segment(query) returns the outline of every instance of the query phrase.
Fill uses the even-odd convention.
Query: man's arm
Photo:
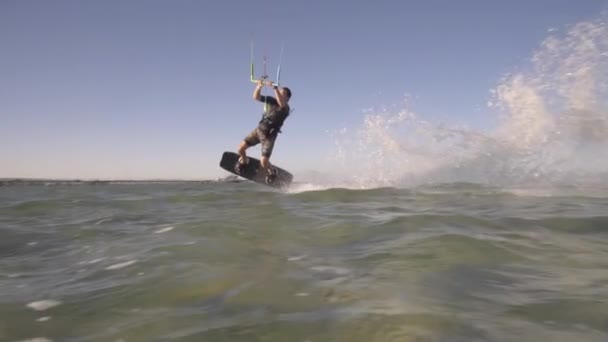
[[[279,91],[279,88],[276,86],[274,86],[274,92],[277,99],[278,104],[280,108],[284,108],[286,106],[286,102],[285,100]]]
[[[253,99],[257,101],[260,101],[261,99],[261,90],[263,86],[263,84],[261,80],[257,83],[255,90],[254,88],[253,97]]]

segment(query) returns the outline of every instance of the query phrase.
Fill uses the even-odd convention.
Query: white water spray
[[[428,183],[467,182],[503,186],[525,186],[531,184],[538,186],[607,184],[608,177],[608,28],[606,15],[597,20],[579,23],[564,33],[553,31],[530,59],[530,69],[505,76],[491,92],[488,110],[500,115],[500,124],[491,133],[427,122],[405,107],[396,111],[384,110],[367,112],[360,128],[353,130],[343,129],[334,134],[335,145],[331,158],[338,161],[339,174],[344,175],[340,180],[341,186],[366,188],[382,186],[408,186]]]

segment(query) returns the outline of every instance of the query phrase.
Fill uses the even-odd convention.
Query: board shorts
[[[250,133],[244,138],[245,143],[250,147],[261,143],[262,150],[261,153],[262,156],[270,158],[277,136],[277,134],[270,134],[266,133],[258,127]]]

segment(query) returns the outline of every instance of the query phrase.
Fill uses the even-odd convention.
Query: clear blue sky
[[[595,18],[608,4],[607,0],[532,0],[490,1],[486,0],[352,1],[211,1],[153,0],[55,1],[1,0],[0,11],[0,177],[103,178],[212,178],[228,175],[217,166],[223,150],[235,150],[241,139],[257,124],[263,108],[251,99],[253,85],[249,81],[250,38],[255,37],[257,71],[262,70],[261,55],[268,54],[270,74],[274,75],[282,42],[285,48],[281,82],[292,89],[294,113],[286,123],[271,160],[293,172],[321,169],[332,140],[326,132],[362,122],[364,109],[400,103],[405,92],[416,96],[411,108],[430,120],[486,127],[494,122],[484,109],[489,93],[502,75],[523,66],[551,28],[561,29],[577,22]],[[259,147],[253,147],[249,154],[259,156]]]

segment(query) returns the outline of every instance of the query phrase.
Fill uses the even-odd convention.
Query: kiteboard
[[[293,175],[289,172],[273,164],[272,166],[276,169],[276,177],[271,181],[267,183],[267,173],[261,166],[260,160],[253,157],[248,157],[248,163],[240,168],[240,172],[238,172],[236,167],[240,156],[236,153],[227,151],[223,153],[220,163],[220,167],[233,174],[254,182],[277,188],[284,188],[289,186],[293,179]]]

